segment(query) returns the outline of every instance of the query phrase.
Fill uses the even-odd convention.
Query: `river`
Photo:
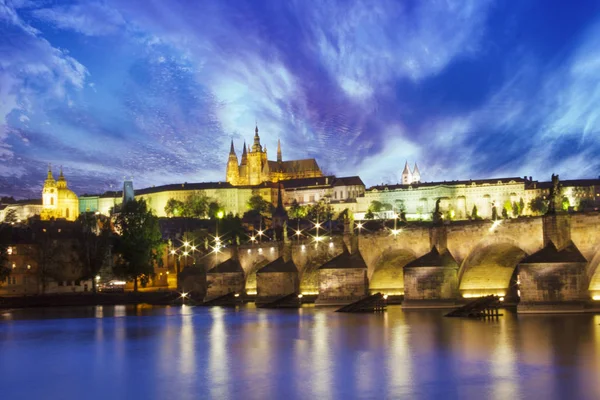
[[[444,318],[442,311],[404,311],[398,306],[391,306],[383,314],[339,314],[328,308],[307,307],[297,310],[262,310],[250,305],[239,309],[188,307],[130,307],[120,306],[81,308],[28,309],[0,311],[0,396],[3,400],[24,399],[401,399],[521,399],[600,399],[600,315],[519,316],[509,312],[493,321]]]

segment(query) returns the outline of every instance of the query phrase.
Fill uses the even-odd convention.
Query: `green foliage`
[[[396,205],[396,209],[401,212],[405,212],[406,209],[405,202],[404,200],[398,199],[399,200],[395,200]],[[420,207],[421,209],[423,208],[421,207]]]
[[[521,210],[517,202],[515,200],[512,205],[512,211],[513,217],[517,217],[521,214]]]
[[[562,199],[561,207],[563,211],[568,211],[570,207],[570,203],[568,198],[565,195]]]
[[[513,204],[510,200],[506,200],[503,205],[503,209],[502,214],[503,218],[507,219],[509,215],[513,213]]]
[[[188,197],[184,203],[182,212],[181,216],[191,218],[200,218],[198,219],[206,218],[208,211],[209,202],[209,198],[203,194],[199,194]]]
[[[115,228],[120,234],[116,243],[116,252],[120,256],[115,266],[115,274],[134,281],[134,290],[137,291],[138,278],[146,279],[154,273],[154,263],[160,262],[164,246],[162,240],[157,217],[149,210],[144,200],[134,200],[125,203],[121,211],[117,216],[115,222]]]
[[[525,203],[522,197],[521,197],[519,201],[519,215],[522,215],[525,210]]]
[[[208,205],[208,215],[210,219],[223,218],[224,214],[224,209],[218,201],[210,201]]]
[[[166,206],[165,206],[164,210],[168,217],[177,217],[182,215],[184,211],[184,202],[177,200],[173,198],[170,198],[167,202]]]
[[[0,227],[0,286],[9,277],[12,270],[8,265],[8,244],[10,236],[10,227],[6,225],[2,224]]]
[[[15,209],[10,209],[5,213],[4,222],[7,224],[16,223],[18,219],[17,217],[17,213]]]
[[[507,206],[503,207],[502,212],[502,216],[504,219],[508,219],[509,217],[509,212],[507,208],[505,207]]]
[[[330,220],[333,218],[333,212],[332,207],[328,204],[322,200],[312,205],[307,207],[306,214],[306,218],[312,221],[317,221],[317,220],[322,222]]]
[[[307,211],[305,207],[300,206],[296,199],[295,198],[292,202],[288,211],[289,218],[295,219],[299,219],[307,217],[306,216]]]
[[[373,200],[370,205],[368,210],[374,213],[378,213],[380,212],[384,209],[384,205],[382,202],[375,200]]]
[[[530,210],[535,214],[540,215],[545,214],[548,210],[548,201],[539,196],[530,201],[529,206]]]
[[[365,215],[365,219],[369,220],[373,220],[375,216],[374,215],[374,214],[370,208]]]
[[[255,194],[249,199],[247,203],[249,210],[257,212],[263,215],[271,214],[274,208],[272,204],[264,199],[259,194]]]
[[[78,237],[78,247],[79,257],[84,269],[84,278],[92,279],[92,291],[96,293],[96,282],[95,277],[101,269],[107,260],[111,244],[112,236],[112,232],[109,220],[103,216],[92,213],[84,213],[79,216],[78,221],[81,227],[81,231]]]

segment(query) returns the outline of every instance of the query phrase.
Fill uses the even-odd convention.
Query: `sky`
[[[359,175],[367,186],[398,182],[405,162],[418,163],[423,181],[529,176],[546,181],[555,172],[563,179],[596,178],[600,175],[600,1],[526,0],[515,1],[469,0],[258,0],[106,0],[100,1],[0,0],[0,194],[24,198],[39,198],[49,162],[55,171],[62,165],[70,188],[80,195],[121,188],[124,177],[133,178],[135,188],[172,183],[224,180],[229,144],[233,138],[239,158],[244,140],[251,142],[256,122],[270,159],[275,159],[277,139],[281,140],[284,159],[316,158],[324,172],[340,176]]]

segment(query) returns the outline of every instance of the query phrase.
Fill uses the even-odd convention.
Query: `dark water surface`
[[[496,322],[443,318],[440,311],[403,311],[396,305],[379,315],[334,314],[333,309],[261,310],[249,306],[240,310],[191,307],[105,307],[0,311],[0,399],[286,399],[476,398],[481,399],[600,399],[600,315],[540,316],[517,316],[508,312]]]

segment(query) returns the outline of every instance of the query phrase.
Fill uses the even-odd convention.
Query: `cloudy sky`
[[[171,183],[223,180],[230,138],[240,151],[244,139],[251,141],[256,120],[263,140],[274,160],[277,138],[282,141],[284,159],[315,157],[324,171],[339,175],[360,175],[367,185],[398,181],[405,161],[417,161],[425,181],[528,175],[545,181],[553,171],[563,178],[597,177],[600,173],[600,1],[526,0],[519,1],[397,0],[261,0],[108,0],[100,1],[0,0],[0,194],[38,198],[48,163],[63,167],[71,188],[81,195],[120,187],[123,177],[133,177],[136,188]]]

